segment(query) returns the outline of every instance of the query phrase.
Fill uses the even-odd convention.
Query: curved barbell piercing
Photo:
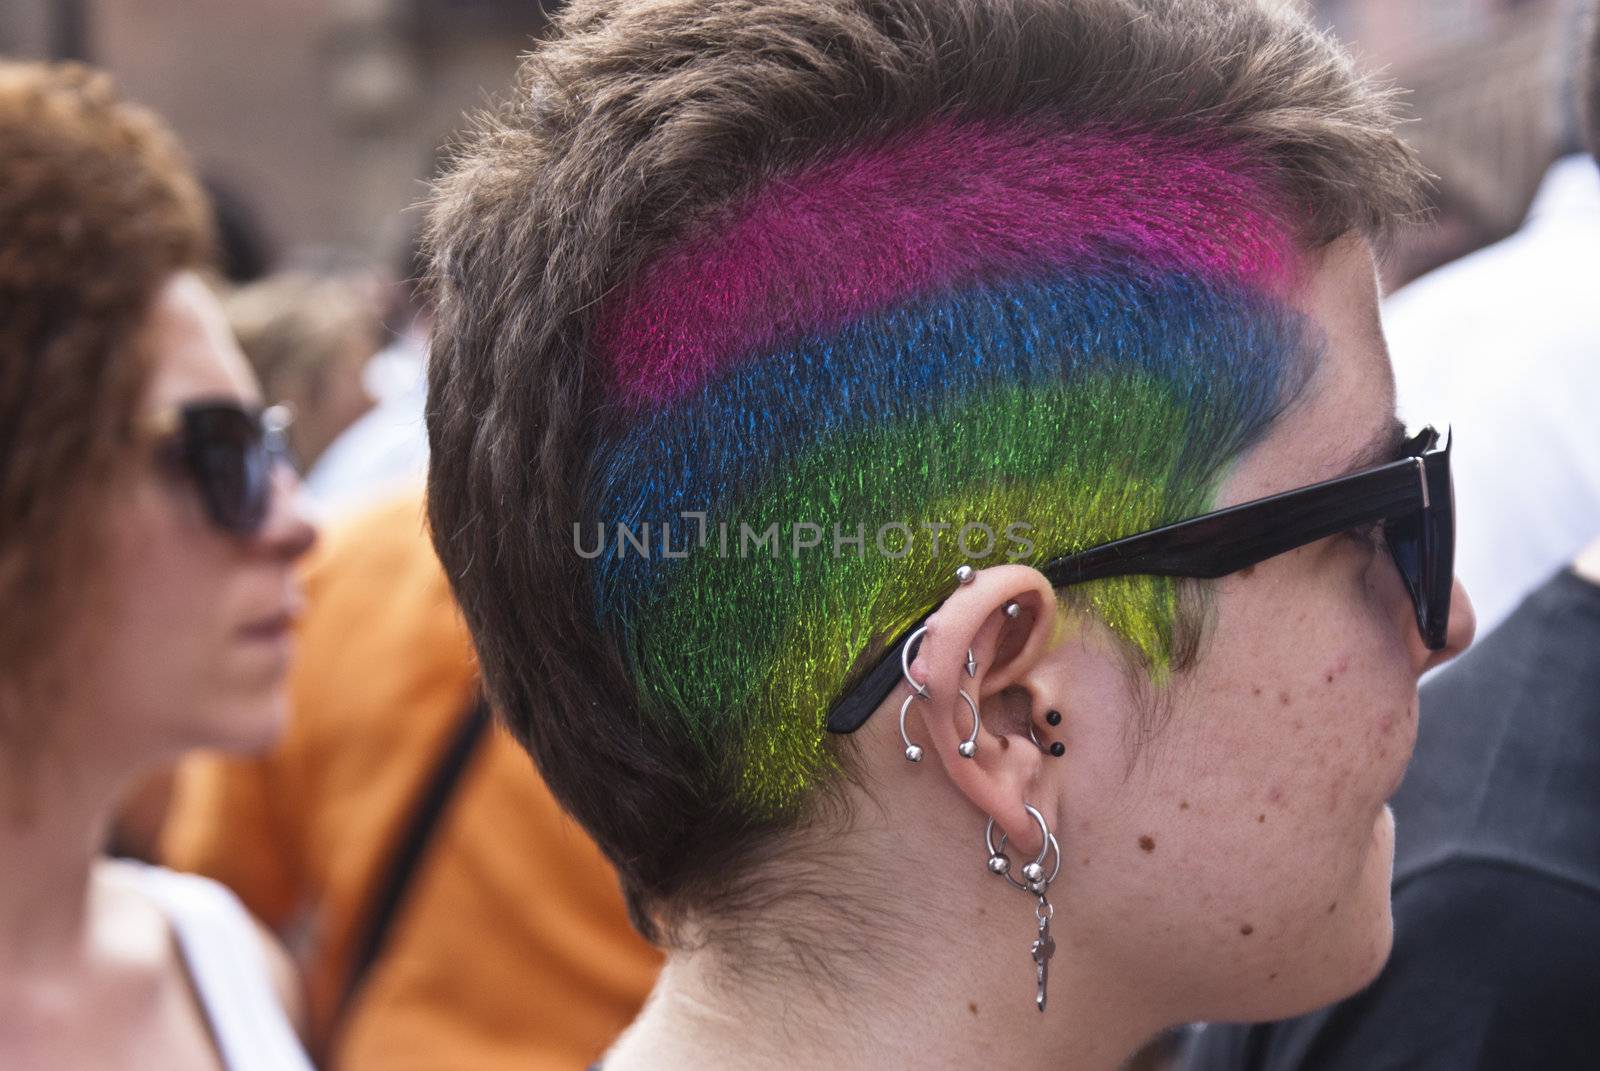
[[[923,756],[923,750],[911,742],[906,727],[906,716],[911,704],[918,697],[915,693],[906,695],[899,712],[899,729],[904,746],[904,755],[909,762],[916,763],[920,762]],[[973,716],[973,725],[970,736],[958,746],[958,753],[965,758],[973,758],[976,752],[977,740],[981,725],[977,704],[970,695],[963,690],[959,690],[959,695],[966,701]]]
[[[978,730],[983,726],[978,716],[978,703],[963,690],[960,694],[973,715],[973,733],[955,749],[964,759],[969,759],[978,753]],[[906,732],[906,713],[917,696],[914,692],[901,701],[901,743],[906,744],[906,762],[922,762],[922,749],[910,741],[910,737]]]
[[[906,728],[906,715],[910,704],[919,697],[914,693],[908,695],[903,702],[899,714],[899,728],[905,748],[904,753],[906,760],[912,763],[918,763],[922,760],[923,752],[921,748],[910,741]]]
[[[907,639],[901,650],[901,662],[903,677],[912,689],[915,695],[925,699],[931,699],[930,694],[925,686],[914,679],[909,672],[909,662],[912,646],[920,643],[921,639],[928,629],[928,625],[923,625],[914,631]]]
[[[970,759],[974,757],[977,747],[977,741],[981,726],[981,722],[977,703],[970,695],[963,690],[958,690],[960,696],[968,705],[972,715],[973,723],[969,737],[959,745],[958,752],[962,757]]]

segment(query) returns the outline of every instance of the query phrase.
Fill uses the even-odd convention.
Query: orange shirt
[[[276,751],[253,761],[197,755],[182,766],[161,848],[166,862],[227,883],[265,922],[282,929],[309,909],[309,938],[304,957],[314,1045],[338,1071],[463,1068],[568,1071],[591,1063],[638,1011],[658,971],[661,956],[630,929],[614,872],[588,836],[560,810],[525,753],[497,725],[485,734],[444,811],[379,958],[342,1024],[332,1020],[369,904],[398,837],[471,697],[476,677],[469,639],[422,526],[420,501],[412,498],[365,515],[327,538],[307,574],[308,603],[291,687],[294,715]]]

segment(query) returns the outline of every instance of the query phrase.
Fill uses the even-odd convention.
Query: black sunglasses
[[[1428,426],[1404,444],[1398,460],[1338,478],[1187,519],[1048,561],[1041,570],[1055,588],[1116,576],[1146,575],[1191,578],[1218,578],[1329,536],[1381,522],[1385,541],[1413,603],[1418,629],[1429,650],[1445,646],[1454,578],[1454,510],[1449,438],[1440,450],[1438,433]],[[856,731],[900,681],[902,650],[926,618],[909,627],[831,711],[826,724],[831,733]]]
[[[281,405],[261,409],[247,408],[233,401],[203,401],[186,404],[170,412],[163,422],[160,457],[193,480],[210,520],[221,530],[246,537],[259,531],[271,506],[273,469],[277,463],[291,463],[284,432],[292,421],[292,411]]]

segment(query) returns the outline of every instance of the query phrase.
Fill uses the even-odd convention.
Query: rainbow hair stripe
[[[789,812],[833,765],[822,727],[830,704],[866,657],[949,594],[956,564],[1043,560],[1207,509],[1228,461],[1261,437],[1308,375],[1314,355],[1302,320],[1283,301],[1295,260],[1283,227],[1262,210],[1276,201],[1243,150],[1162,135],[935,124],[772,180],[655,258],[602,314],[597,338],[614,396],[586,486],[588,520],[575,539],[588,558],[598,625],[617,639],[637,684],[642,716],[674,729],[704,760],[706,777],[736,786],[743,802],[763,816]],[[1177,588],[1169,581],[1135,576],[1087,584],[1076,593],[1162,677],[1172,658]],[[984,547],[956,544],[966,526],[984,526],[994,535]],[[744,540],[775,525],[781,548]],[[806,524],[826,533],[821,546],[799,546]],[[948,524],[942,547],[922,534]],[[1026,543],[997,537],[1026,525]]]

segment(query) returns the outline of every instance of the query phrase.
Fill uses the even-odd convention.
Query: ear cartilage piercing
[[[971,648],[967,648],[967,655],[965,665],[969,679],[976,676],[977,663],[975,659]]]
[[[1003,608],[1003,612],[1007,618],[1015,619],[1020,616],[1020,606],[1016,601],[1010,601]]]
[[[923,750],[910,741],[906,728],[906,714],[911,703],[919,697],[914,693],[907,696],[900,707],[899,722],[900,734],[905,745],[904,754],[906,760],[912,763],[919,763],[923,757]]]
[[[1051,709],[1047,712],[1045,721],[1052,726],[1056,726],[1060,724],[1062,720],[1062,716],[1059,711]]]
[[[931,698],[926,686],[916,681],[909,673],[909,661],[912,655],[912,647],[920,645],[920,641],[929,626],[924,625],[914,631],[901,648],[901,662],[903,677],[916,695],[925,699]]]
[[[1049,753],[1055,757],[1062,757],[1066,750],[1065,746],[1062,742],[1058,741],[1052,743],[1049,748]]]
[[[959,584],[964,585],[971,583],[975,578],[975,570],[969,565],[963,564],[956,569],[955,574],[957,580]]]
[[[969,707],[973,720],[972,728],[969,737],[959,745],[958,752],[962,757],[970,759],[974,757],[977,747],[977,740],[981,726],[981,722],[977,703],[970,695],[963,690],[959,690],[959,694]]]

